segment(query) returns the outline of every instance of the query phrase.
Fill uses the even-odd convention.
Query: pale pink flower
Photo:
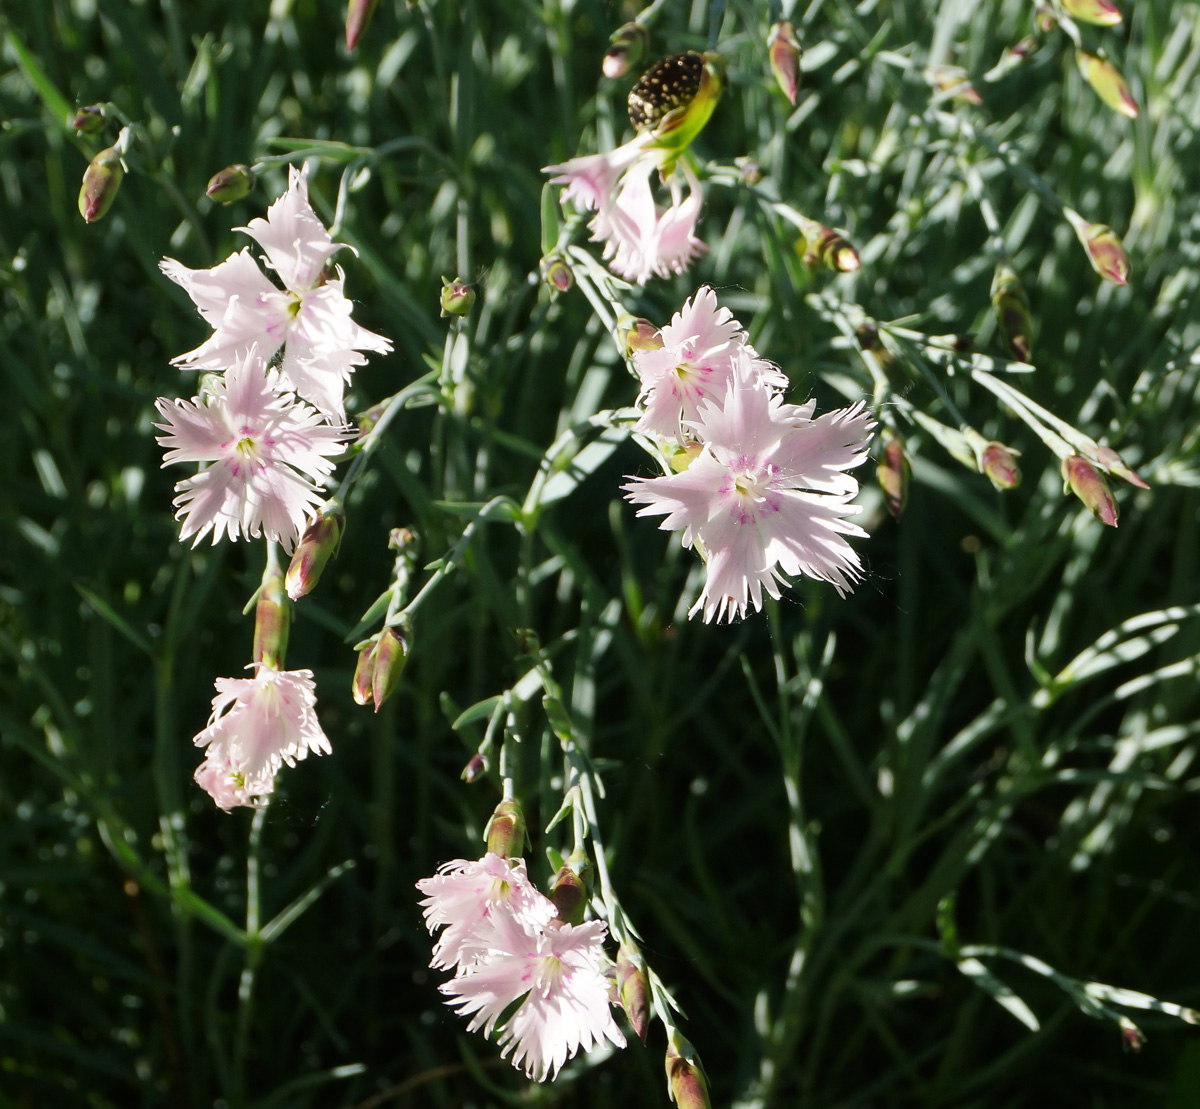
[[[509,915],[495,914],[491,919],[490,953],[439,987],[460,1015],[471,1016],[468,1029],[490,1035],[507,1011],[498,1040],[503,1058],[512,1053],[512,1064],[539,1081],[555,1077],[560,1068],[581,1049],[587,1052],[607,1038],[614,1046],[625,1047],[625,1040],[612,1015],[610,1004],[612,982],[603,972],[608,960],[602,948],[607,929],[603,922],[594,921],[576,925],[550,923],[545,929],[529,929]]]
[[[660,332],[663,345],[660,349],[634,351],[633,360],[642,384],[641,400],[645,409],[636,429],[668,437],[680,435],[682,421],[695,421],[702,401],[721,404],[732,380],[747,384],[761,383],[771,389],[785,389],[789,380],[779,369],[759,357],[747,341],[747,336],[727,307],[718,307],[716,295],[710,287],[702,287]]]
[[[331,747],[316,717],[313,675],[310,670],[278,671],[256,663],[254,678],[219,678],[214,682],[217,691],[208,725],[193,739],[196,746],[207,748],[205,762],[196,770],[195,779],[224,810],[241,805],[252,805],[272,792],[275,775],[282,764],[292,765],[310,754],[330,753]]]
[[[686,424],[704,447],[684,472],[647,479],[635,478],[623,487],[630,502],[647,505],[637,515],[663,515],[663,530],[683,530],[682,544],[699,548],[706,561],[706,583],[689,616],[702,609],[705,621],[745,615],[748,608],[761,609],[763,589],[777,599],[786,575],[805,575],[829,582],[843,594],[861,574],[861,561],[844,537],[866,535],[846,518],[859,511],[849,503],[859,483],[846,472],[864,461],[871,420],[859,405],[812,419],[814,401],[801,406],[787,404],[763,384],[749,385],[730,382],[722,405],[709,398],[701,402],[697,418]]]
[[[213,384],[205,397],[188,401],[160,398],[155,405],[166,422],[154,425],[169,434],[156,438],[167,450],[163,466],[179,461],[210,462],[204,470],[176,485],[177,518],[183,519],[180,540],[195,536],[193,546],[212,529],[214,543],[226,533],[231,540],[262,535],[279,542],[290,552],[308,517],[324,499],[314,479],[323,479],[335,468],[331,457],[342,453],[346,431],[327,425],[322,414],[278,390],[278,376],[267,368],[255,349]]]
[[[701,207],[700,181],[685,160],[679,162],[668,180],[671,204],[664,208],[655,202],[650,178],[662,160],[662,150],[653,146],[654,136],[647,132],[609,153],[578,157],[542,170],[558,174],[550,183],[564,185],[564,195],[583,209],[596,211],[588,225],[593,241],[603,242],[602,254],[616,274],[644,286],[651,276],[683,272],[706,247],[694,234]],[[685,198],[680,182],[681,175],[689,186]]]
[[[431,934],[439,928],[445,928],[433,952],[430,967],[449,969],[458,966],[469,968],[476,958],[488,952],[493,918],[500,913],[533,930],[543,928],[556,914],[554,903],[538,891],[528,879],[523,859],[503,859],[490,851],[479,861],[455,860],[441,866],[435,876],[417,881],[417,888],[427,896],[421,901],[427,927]]]
[[[327,262],[344,244],[334,243],[307,201],[307,170],[291,167],[289,190],[270,207],[266,218],[255,218],[244,230],[264,248],[267,263],[285,287],[281,290],[256,264],[248,247],[209,270],[193,270],[168,257],[159,264],[165,274],[186,290],[215,333],[199,347],[173,360],[195,369],[223,370],[245,358],[254,345],[269,360],[281,346],[285,347],[279,370],[283,384],[328,414],[342,417],[343,393],[354,367],[365,363],[364,350],[388,352],[390,341],[357,325],[351,318],[352,304],[343,293],[343,273],[335,267],[336,277],[324,275]]]

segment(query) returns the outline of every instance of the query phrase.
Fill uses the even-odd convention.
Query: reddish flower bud
[[[898,520],[907,502],[910,474],[910,467],[899,438],[887,432],[884,437],[884,450],[876,471],[879,483],[884,494],[885,502],[893,517]]]
[[[672,1030],[665,1059],[665,1067],[672,1099],[680,1109],[711,1109],[707,1085],[698,1056],[690,1043],[678,1031]]]
[[[767,41],[770,67],[778,85],[794,107],[800,78],[800,64],[802,49],[792,23],[780,20],[771,27]]]
[[[1032,356],[1033,326],[1028,297],[1015,272],[1006,262],[997,266],[993,281],[992,301],[1000,333],[1010,353],[1022,362],[1029,362]]]
[[[1067,13],[1079,21],[1098,26],[1113,26],[1122,23],[1121,12],[1108,0],[1062,0],[1062,4]]]
[[[467,763],[460,775],[461,780],[468,784],[475,783],[487,770],[488,766],[486,758],[477,752]]]
[[[225,205],[244,198],[251,190],[255,182],[255,176],[251,167],[243,164],[233,164],[219,171],[210,179],[206,188],[206,195],[211,199]]]
[[[1127,283],[1130,271],[1130,265],[1128,256],[1115,232],[1104,224],[1086,224],[1085,230],[1076,227],[1077,234],[1085,248],[1092,266],[1102,278],[1114,284],[1123,286]]]
[[[558,293],[564,293],[570,290],[574,282],[572,271],[566,261],[560,255],[549,255],[541,260],[540,268],[542,279],[551,289]]]
[[[1021,474],[1015,456],[1016,452],[999,442],[991,441],[985,445],[980,453],[980,470],[989,478],[996,489],[1003,491],[1015,488],[1020,484]]]
[[[253,647],[253,660],[275,670],[283,670],[290,627],[291,605],[285,592],[283,575],[272,571],[269,566],[263,580],[256,607]]]
[[[365,643],[359,651],[352,682],[352,697],[358,705],[366,705],[372,701],[372,683],[376,653],[378,642],[378,636],[374,636]]]
[[[398,685],[407,661],[411,629],[407,626],[388,625],[380,632],[376,647],[371,677],[371,697],[376,713]]]
[[[96,222],[106,214],[114,201],[125,171],[120,155],[115,147],[109,147],[98,153],[92,160],[84,174],[78,199],[78,210],[87,223]]]
[[[349,0],[347,11],[345,32],[348,51],[352,51],[368,23],[378,3],[378,0]]]
[[[1116,528],[1118,514],[1117,505],[1104,478],[1089,461],[1078,455],[1072,455],[1063,460],[1062,469],[1064,480],[1064,492],[1069,491],[1074,493],[1100,522]]]
[[[577,849],[557,872],[553,880],[550,896],[556,907],[558,919],[568,924],[577,925],[583,923],[592,871],[592,865],[585,851]]]
[[[1121,478],[1128,483],[1138,488],[1149,489],[1149,485],[1144,481],[1126,464],[1117,452],[1106,446],[1099,446],[1096,453],[1096,461],[1104,470]]]
[[[637,1036],[645,1044],[650,1018],[649,993],[644,960],[637,948],[628,942],[623,942],[619,950],[616,965],[616,983],[621,1004]]]
[[[104,108],[100,105],[91,105],[79,108],[71,120],[71,126],[77,134],[86,135],[94,134],[103,128],[105,121]]]
[[[503,858],[523,856],[525,836],[525,822],[521,806],[514,800],[502,800],[496,807],[490,819],[485,833],[488,852],[496,854]]]
[[[1109,61],[1080,50],[1077,55],[1077,61],[1081,74],[1103,102],[1113,110],[1131,119],[1137,117],[1139,110],[1127,83],[1118,69]]]
[[[609,39],[611,44],[602,61],[602,71],[604,76],[610,79],[619,79],[627,74],[630,68],[640,60],[649,38],[647,30],[642,26],[634,22],[628,22],[616,30]]]
[[[323,506],[305,531],[294,553],[286,575],[286,585],[288,596],[295,601],[310,592],[318,582],[325,566],[331,557],[336,554],[345,526],[345,514],[337,500],[332,500]]]

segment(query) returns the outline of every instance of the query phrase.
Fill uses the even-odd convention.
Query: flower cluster
[[[269,279],[246,248],[209,270],[192,270],[167,257],[161,270],[187,292],[214,333],[199,347],[174,359],[177,364],[219,375],[191,401],[158,399],[162,445],[169,448],[164,465],[180,460],[210,464],[195,476],[177,483],[177,517],[183,521],[180,538],[197,542],[211,531],[214,539],[265,536],[291,550],[305,523],[320,502],[319,483],[330,474],[345,439],[343,393],[354,367],[366,361],[364,351],[390,351],[390,341],[353,323],[340,269],[326,273],[329,260],[344,244],[334,243],[308,203],[306,169],[291,168],[289,190],[270,207],[266,218],[255,218],[244,230],[265,251],[265,261],[283,287]]]
[[[431,967],[457,970],[453,978],[439,987],[460,1015],[470,1017],[468,1028],[490,1036],[498,1027],[502,1058],[512,1054],[512,1064],[539,1081],[555,1077],[564,1063],[581,1049],[586,1051],[608,1039],[614,1046],[625,1047],[625,1040],[609,1009],[613,984],[604,972],[608,962],[602,946],[608,930],[601,920],[572,925],[557,921],[555,905],[531,884],[521,859],[505,859],[491,852],[478,861],[455,860],[442,866],[434,876],[417,882],[429,932],[444,928],[432,954]]]
[[[679,472],[652,478],[633,478],[623,487],[630,502],[644,506],[637,515],[661,515],[663,530],[682,530],[683,545],[698,548],[706,563],[706,584],[688,615],[703,611],[705,621],[731,619],[761,608],[763,590],[776,599],[787,576],[804,575],[829,582],[843,594],[861,574],[860,559],[844,537],[866,534],[847,519],[859,510],[850,503],[859,485],[847,471],[863,463],[872,422],[860,404],[813,418],[815,403],[786,404],[780,395],[788,380],[777,368],[759,358],[728,309],[719,307],[712,289],[702,288],[660,333],[661,347],[636,350],[632,357],[642,384],[639,431],[659,437]]]

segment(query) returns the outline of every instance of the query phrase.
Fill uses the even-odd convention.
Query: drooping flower
[[[779,369],[759,357],[747,341],[747,336],[727,307],[719,307],[714,291],[705,285],[695,294],[661,331],[662,347],[635,351],[632,357],[642,383],[641,400],[645,408],[636,430],[668,437],[679,435],[683,421],[695,421],[702,401],[722,402],[731,382],[762,384],[769,389],[785,389],[789,380]]]
[[[722,404],[706,397],[695,419],[685,422],[703,447],[684,472],[647,479],[635,478],[623,487],[630,502],[646,505],[637,515],[663,515],[662,530],[683,530],[682,544],[699,548],[706,561],[706,582],[689,616],[703,609],[705,621],[730,619],[761,608],[763,588],[776,599],[786,575],[805,575],[831,583],[843,594],[861,574],[861,561],[844,537],[866,535],[847,519],[859,510],[849,503],[859,483],[846,472],[864,461],[871,420],[859,405],[813,418],[814,403],[787,405],[763,383],[747,385],[730,381]]]
[[[316,717],[314,676],[310,670],[282,671],[256,663],[254,678],[217,678],[209,723],[194,739],[195,746],[207,748],[205,760],[195,773],[195,779],[223,810],[254,803],[273,792],[275,775],[282,764],[292,765],[311,753],[330,753],[331,747]]]
[[[421,903],[427,927],[431,934],[439,928],[445,929],[434,949],[430,967],[448,969],[460,966],[469,969],[476,959],[488,953],[492,940],[492,919],[498,914],[506,916],[535,931],[546,926],[556,913],[554,903],[536,889],[527,876],[523,860],[502,858],[490,852],[478,861],[456,860],[442,865],[435,876],[417,881],[417,888],[427,896]]]
[[[334,243],[308,202],[306,169],[291,167],[289,189],[268,210],[267,218],[254,218],[244,230],[265,250],[266,262],[283,285],[282,290],[259,268],[247,247],[209,270],[193,270],[168,257],[159,264],[163,272],[187,292],[215,333],[201,346],[174,359],[175,363],[198,369],[224,370],[245,358],[254,345],[269,360],[281,347],[285,348],[279,370],[282,384],[331,416],[343,416],[343,393],[354,367],[366,363],[365,351],[387,352],[392,348],[388,339],[362,328],[351,319],[352,303],[344,296],[342,271],[335,266],[336,276],[325,276],[326,263],[346,244]]]
[[[489,953],[440,987],[460,1015],[470,1016],[469,1031],[481,1029],[489,1037],[507,1011],[498,1039],[503,1058],[512,1053],[512,1064],[539,1081],[555,1077],[565,1062],[580,1050],[587,1051],[608,1039],[614,1046],[625,1047],[625,1040],[612,1015],[610,1004],[612,985],[603,970],[608,961],[602,946],[608,929],[601,920],[573,926],[552,922],[543,929],[529,928],[511,915],[499,913],[490,916]]]
[[[331,457],[342,452],[346,431],[328,425],[320,412],[280,391],[277,373],[268,369],[255,348],[245,358],[212,384],[206,397],[188,401],[160,398],[155,404],[165,423],[154,425],[167,433],[156,440],[167,449],[163,466],[180,460],[211,463],[194,477],[177,483],[176,516],[182,520],[181,541],[194,535],[193,546],[211,530],[214,543],[225,534],[230,538],[267,536],[290,552],[307,518],[324,499],[315,481],[328,475],[334,467]]]

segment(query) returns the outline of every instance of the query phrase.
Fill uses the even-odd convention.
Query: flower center
[[[533,973],[532,989],[542,997],[547,997],[554,991],[563,976],[565,969],[559,957],[551,954],[539,957],[536,961]]]

